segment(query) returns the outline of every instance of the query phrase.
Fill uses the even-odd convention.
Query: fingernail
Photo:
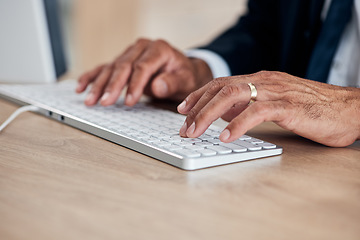
[[[133,98],[132,94],[127,94],[125,101],[125,104],[130,104],[132,102]]]
[[[229,139],[231,134],[229,130],[228,129],[224,129],[226,130],[223,130],[219,137],[221,141],[225,141]]]
[[[179,111],[183,111],[185,108],[187,103],[185,99],[179,106],[178,104],[178,109]]]
[[[186,132],[186,135],[190,136],[194,134],[195,130],[195,122],[193,122]]]
[[[81,91],[83,87],[83,84],[79,82],[76,88],[76,91]]]
[[[109,92],[105,92],[101,99],[102,102],[107,100],[109,98],[110,94]]]
[[[155,82],[155,86],[159,95],[162,96],[166,96],[168,92],[168,87],[167,83],[163,80],[162,79],[159,79]]]
[[[94,93],[89,93],[86,98],[85,101],[85,102],[89,103],[93,103],[95,101],[95,97]]]
[[[185,136],[186,135],[187,125],[186,121],[185,121],[182,127],[181,127],[179,132],[181,136]]]

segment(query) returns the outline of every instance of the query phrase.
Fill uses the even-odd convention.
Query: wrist
[[[352,117],[351,121],[353,121],[355,129],[354,130],[357,134],[357,140],[360,140],[360,88],[350,87],[346,87],[345,90],[344,95],[343,95],[345,100],[344,101],[350,108],[352,113]]]

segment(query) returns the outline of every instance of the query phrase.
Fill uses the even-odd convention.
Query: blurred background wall
[[[130,44],[140,37],[155,39],[161,38],[167,40],[174,46],[181,50],[207,43],[214,37],[236,21],[238,17],[246,11],[246,0],[184,0],[180,1],[170,0],[59,0],[62,17],[62,23],[69,62],[72,75],[76,76],[86,70],[104,62],[110,61],[118,55]]]

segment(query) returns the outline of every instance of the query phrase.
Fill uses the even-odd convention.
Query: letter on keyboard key
[[[232,152],[232,150],[228,148],[221,146],[216,145],[216,146],[207,147],[207,149],[210,149],[215,151],[220,154],[227,154]]]
[[[242,146],[231,143],[221,143],[218,145],[232,149],[232,151],[237,152],[246,152],[247,150],[247,148]]]
[[[183,156],[191,158],[196,158],[201,156],[201,154],[197,152],[191,150],[181,149],[183,150],[175,151],[175,152]]]

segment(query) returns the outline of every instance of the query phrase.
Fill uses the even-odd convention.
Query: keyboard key
[[[192,144],[191,142],[186,142],[180,141],[182,142],[177,142],[173,144],[184,147],[189,146],[193,145]]]
[[[221,146],[210,146],[212,147],[208,147],[206,148],[214,151],[215,151],[220,154],[228,154],[232,152],[232,150],[228,148]]]
[[[222,143],[220,139],[210,139],[212,140],[207,140],[207,141],[216,145],[220,144],[221,143]]]
[[[183,138],[182,141],[185,142],[191,143],[202,142],[202,140],[198,138]]]
[[[258,144],[260,145],[265,149],[272,149],[276,148],[276,145],[275,144],[267,143],[266,142],[262,144]]]
[[[191,158],[196,158],[201,156],[201,153],[189,150],[184,149],[176,151],[174,151],[180,155]]]
[[[183,147],[176,145],[173,144],[169,145],[164,147],[164,148],[170,151],[175,151],[183,149]]]
[[[197,142],[195,143],[194,144],[194,145],[199,146],[205,147],[212,146],[213,146],[213,144],[209,142]]]
[[[209,149],[203,149],[201,150],[197,150],[197,152],[201,153],[202,156],[214,156],[218,153],[216,151]]]
[[[168,142],[163,140],[158,141],[160,142],[155,142],[156,145],[160,147],[170,146],[172,144]]]
[[[249,142],[253,144],[257,144],[264,143],[264,141],[254,138],[252,138],[248,140],[244,140],[248,142]]]
[[[231,143],[220,143],[219,145],[224,147],[229,148],[233,151],[236,152],[246,152],[247,150],[247,148],[242,146]]]
[[[239,140],[249,140],[252,138],[250,136],[244,135],[240,137]]]
[[[239,145],[246,148],[251,151],[261,150],[263,148],[260,145],[254,144],[244,141],[237,140],[233,142],[234,144]]]
[[[186,148],[184,149],[195,150],[193,151],[197,150],[200,150],[205,148],[205,147],[197,145],[192,144],[192,145],[184,147]]]

